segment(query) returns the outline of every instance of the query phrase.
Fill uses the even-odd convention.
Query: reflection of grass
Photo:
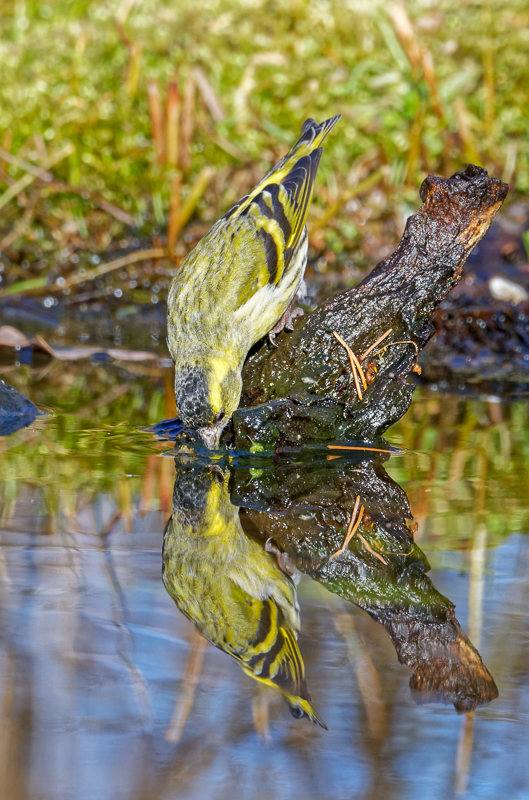
[[[160,477],[166,468],[158,463],[156,454],[167,447],[156,442],[150,434],[140,432],[140,428],[174,413],[172,396],[168,392],[164,373],[155,381],[152,377],[131,379],[125,372],[111,365],[105,367],[82,363],[69,364],[67,369],[53,361],[45,376],[41,377],[38,370],[23,369],[9,375],[10,380],[35,401],[59,412],[53,418],[37,421],[31,428],[22,430],[13,436],[0,439],[0,453],[3,471],[0,495],[5,515],[11,513],[13,503],[24,486],[37,487],[47,514],[54,514],[89,503],[100,494],[112,495],[124,518],[131,518],[133,498],[142,498],[137,507],[159,508],[161,493],[166,507],[171,490]],[[170,459],[162,459],[168,462],[171,471],[172,465]]]
[[[417,395],[408,414],[389,432],[407,447],[423,453],[410,452],[401,459],[392,459],[387,469],[408,493],[413,514],[419,523],[419,536],[422,545],[426,536],[429,544],[445,548],[466,548],[476,532],[476,526],[482,525],[486,528],[489,544],[496,544],[501,537],[516,532],[526,532],[528,525],[527,488],[529,484],[529,415],[526,401],[504,404],[451,397],[436,398],[425,394]]]
[[[157,454],[169,445],[156,443],[150,435],[141,433],[140,428],[174,414],[170,372],[154,381],[151,376],[126,384],[125,373],[115,367],[71,364],[66,371],[62,365],[39,378],[38,370],[18,370],[16,386],[38,402],[61,411],[55,418],[37,422],[33,427],[0,440],[3,476],[0,492],[0,502],[8,509],[26,485],[39,488],[46,508],[58,509],[89,503],[102,493],[114,497],[114,506],[129,518],[133,509],[169,509],[175,470],[171,458],[159,458]],[[527,500],[529,452],[528,408],[525,402],[501,405],[497,403],[448,397],[440,398],[418,391],[409,413],[389,431],[388,437],[411,451],[387,461],[387,469],[408,494],[413,515],[419,523],[418,542],[421,547],[466,548],[480,525],[485,525],[490,545],[513,532],[526,532],[529,519]],[[118,387],[128,389],[109,403],[101,403]]]
[[[390,13],[386,3],[247,3],[218,0],[200,4],[186,0],[176,3],[153,2],[110,4],[78,0],[45,4],[29,0],[4,4],[0,12],[2,77],[0,88],[0,145],[5,152],[31,165],[43,165],[70,144],[73,151],[52,168],[53,181],[36,178],[5,205],[0,239],[19,226],[17,235],[9,240],[10,282],[48,273],[48,251],[61,251],[60,272],[69,273],[78,269],[69,257],[78,248],[102,251],[123,234],[126,219],[133,218],[141,235],[164,229],[170,215],[173,238],[189,213],[190,194],[198,204],[198,215],[207,225],[247,189],[293,139],[307,114],[321,118],[341,111],[345,117],[322,162],[313,220],[325,207],[336,206],[336,219],[312,237],[315,244],[337,251],[357,244],[366,229],[378,233],[379,221],[390,216],[399,229],[410,204],[416,205],[416,185],[427,171],[451,172],[468,160],[481,162],[508,179],[515,173],[519,190],[529,190],[527,118],[523,113],[529,98],[525,34],[529,21],[527,3],[511,0],[498,6],[465,4],[445,0],[426,13],[417,0],[406,3],[412,26],[401,14]],[[28,173],[25,165],[0,158],[0,195]],[[350,194],[359,182],[380,169],[379,192],[371,185],[360,205]],[[142,288],[130,267],[121,281]],[[203,170],[211,164],[217,173],[212,177]],[[15,254],[23,245],[25,255],[19,260]]]

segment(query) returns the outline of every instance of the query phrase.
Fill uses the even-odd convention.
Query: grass
[[[529,192],[529,66],[526,55],[529,44],[529,10],[523,0],[510,0],[500,5],[472,2],[410,0],[405,7],[349,0],[236,2],[223,0],[164,2],[61,0],[46,3],[18,0],[2,4],[0,55],[0,253],[3,287],[38,278],[37,292],[60,276],[69,278],[90,266],[88,254],[166,247],[169,233],[170,259],[146,262],[139,277],[158,272],[159,296],[163,298],[174,265],[208,226],[255,182],[292,143],[307,115],[320,119],[341,111],[344,118],[326,146],[309,225],[313,247],[331,260],[353,250],[358,264],[371,257],[369,240],[394,245],[407,214],[418,204],[417,187],[429,171],[449,174],[472,160],[512,183],[516,194]],[[141,284],[127,269],[98,289],[122,286],[127,299],[145,299]],[[80,286],[89,300],[94,284]],[[33,284],[16,290],[36,291]]]

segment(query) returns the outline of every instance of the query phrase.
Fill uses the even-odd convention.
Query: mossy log
[[[464,171],[446,179],[431,175],[421,185],[420,196],[424,204],[408,219],[400,246],[389,258],[379,263],[361,284],[325,303],[313,313],[298,320],[292,333],[283,333],[277,340],[277,349],[265,340],[249,357],[244,368],[242,406],[232,417],[235,448],[248,449],[250,443],[267,451],[338,440],[375,440],[408,410],[415,385],[408,377],[417,366],[417,354],[434,332],[429,319],[441,301],[461,279],[462,268],[469,254],[485,234],[507,194],[508,185],[489,177],[485,169],[469,165]],[[344,340],[358,358],[388,330],[388,335],[361,364],[368,375],[368,388],[357,391],[346,350],[335,337],[335,332]]]

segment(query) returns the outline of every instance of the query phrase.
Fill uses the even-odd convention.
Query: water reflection
[[[163,555],[163,581],[178,607],[208,641],[238,660],[246,674],[282,693],[295,717],[305,716],[326,728],[311,703],[297,639],[300,629],[300,616],[296,593],[296,577],[304,572],[332,592],[366,611],[389,635],[399,661],[411,669],[410,688],[416,702],[440,701],[453,704],[457,712],[469,712],[499,695],[494,680],[455,617],[453,603],[437,591],[425,573],[430,569],[426,558],[413,539],[412,514],[404,490],[388,476],[381,461],[313,454],[309,460],[261,462],[258,469],[253,466],[186,465],[177,460],[172,513],[165,532]],[[354,534],[345,550],[340,552],[348,531]]]
[[[116,800],[195,800],[199,797],[293,798],[353,800],[436,800],[460,793],[477,798],[529,797],[527,721],[529,717],[527,653],[529,593],[528,502],[529,428],[528,403],[502,404],[428,395],[417,396],[408,415],[391,432],[392,441],[407,448],[406,454],[367,461],[314,456],[308,461],[253,461],[222,468],[227,493],[246,536],[280,570],[303,571],[296,589],[302,615],[298,643],[313,704],[330,729],[291,718],[279,692],[245,675],[235,660],[209,644],[176,608],[161,580],[163,530],[171,513],[175,478],[203,471],[161,454],[169,445],[137,430],[151,419],[138,400],[148,398],[153,378],[145,376],[99,416],[104,397],[116,397],[113,385],[90,371],[99,407],[81,393],[79,411],[39,420],[0,443],[0,796],[15,800]],[[414,704],[408,680],[422,676],[429,695],[434,674],[450,703],[494,693],[486,682],[475,684],[482,667],[455,622],[452,603],[457,603],[457,618],[499,685],[499,699],[461,717],[445,703]],[[388,568],[355,535],[346,554],[329,562],[329,556],[342,545],[358,495],[369,515],[359,532]],[[67,390],[76,368],[68,364],[68,371],[49,374],[49,396],[18,386],[26,395],[44,404],[60,394],[72,406]],[[287,554],[278,566],[276,553],[264,549],[268,546]]]
[[[265,550],[261,544],[245,535],[241,525],[238,510],[230,501],[227,475],[218,468],[207,467],[199,471],[184,471],[176,476],[173,498],[173,512],[165,531],[163,551],[163,578],[165,587],[180,609],[207,640],[239,661],[244,672],[262,683],[279,691],[285,699],[293,716],[299,718],[305,716],[323,727],[327,727],[311,704],[305,678],[304,666],[297,643],[300,626],[300,615],[295,583],[286,565],[280,569],[281,560]]]

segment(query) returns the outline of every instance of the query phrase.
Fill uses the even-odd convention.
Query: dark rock
[[[11,435],[20,429],[28,426],[40,415],[38,410],[32,401],[22,395],[19,391],[0,380],[0,436]]]

